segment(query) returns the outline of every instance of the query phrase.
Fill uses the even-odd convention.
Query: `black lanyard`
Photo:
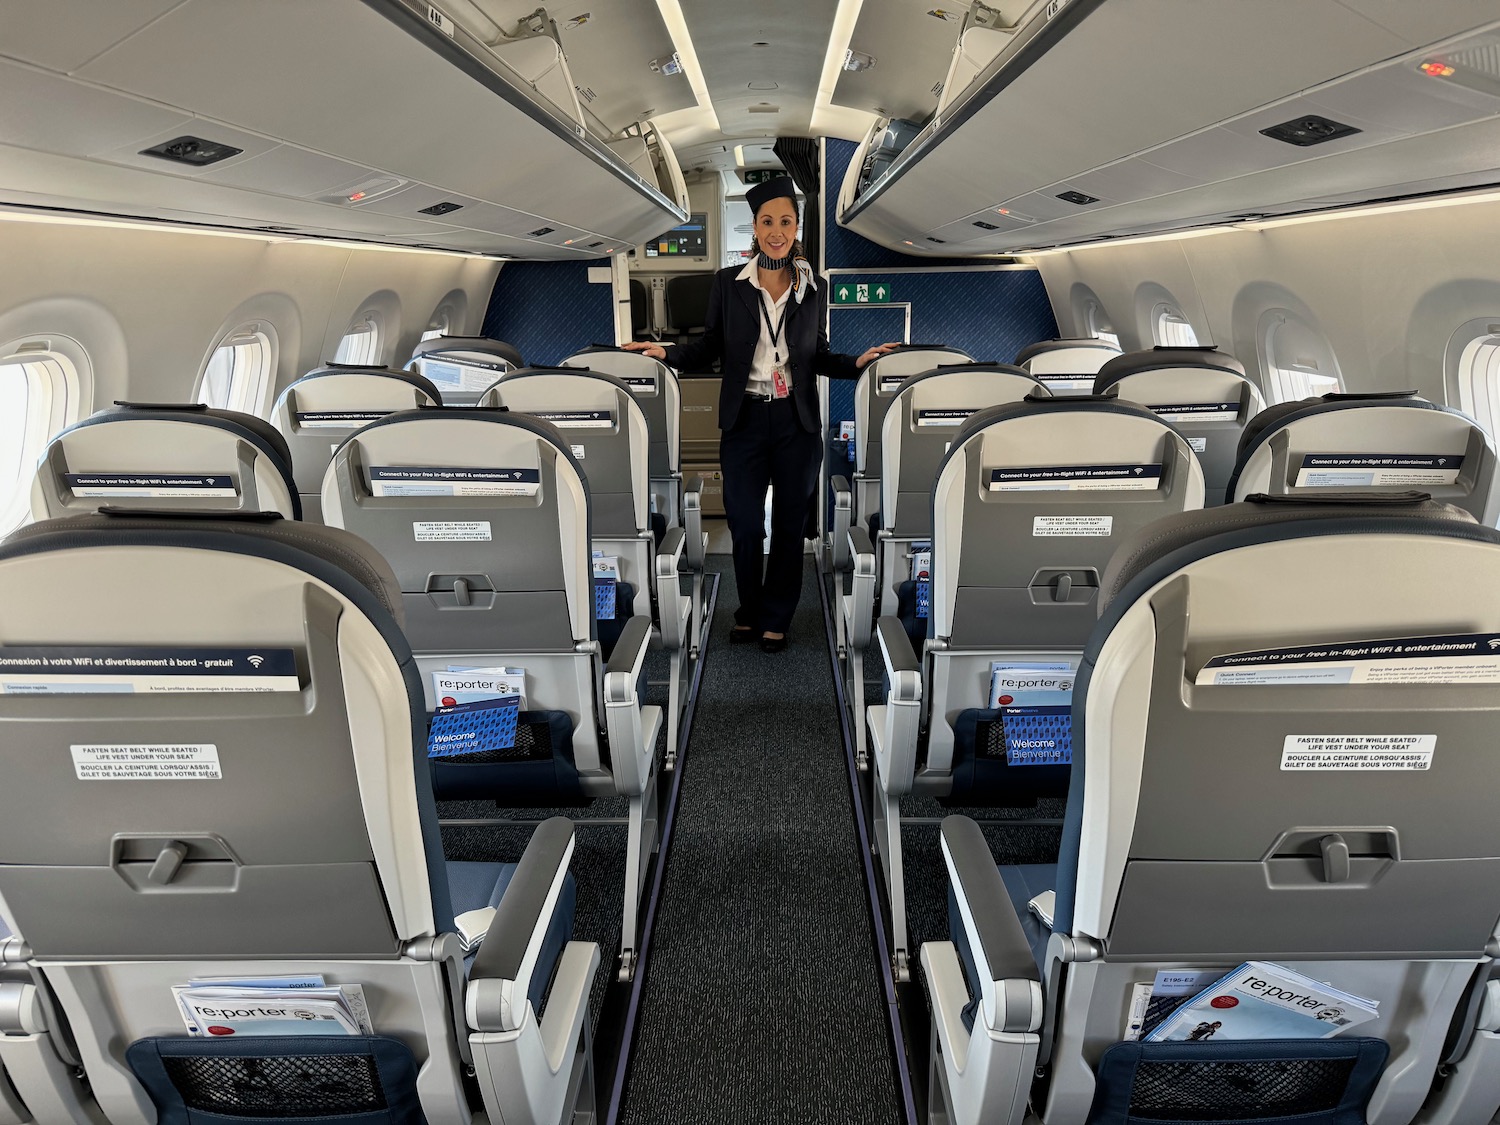
[[[766,301],[767,296],[762,290],[760,308],[767,329],[771,334],[774,353],[774,362],[780,363],[779,343],[786,320],[791,301],[788,295],[787,303],[783,306],[779,320],[773,326]]]

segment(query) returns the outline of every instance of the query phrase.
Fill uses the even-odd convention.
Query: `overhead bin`
[[[314,9],[296,0],[269,0],[251,5],[225,0],[143,0],[103,22],[88,0],[61,0],[8,18],[0,62],[0,99],[10,108],[0,122],[0,204],[45,206],[337,236],[531,258],[570,258],[618,252],[683,221],[687,213],[657,187],[650,166],[631,167],[585,128],[576,102],[561,109],[543,94],[558,96],[556,44],[529,40],[515,53],[519,70],[456,23],[433,22],[428,4],[393,0],[324,0]],[[68,49],[60,29],[89,28],[86,47]]]
[[[967,255],[1010,253],[1500,182],[1492,154],[1500,143],[1500,73],[1494,73],[1500,33],[1495,11],[1465,0],[1437,0],[1404,9],[1398,19],[1378,0],[1320,0],[1260,6],[1250,21],[1238,0],[1207,0],[1173,7],[1171,18],[1146,0],[1072,0],[1048,5],[1009,34],[1006,43],[962,93],[945,88],[936,115],[888,169],[855,198],[840,199],[839,222],[864,237],[908,254]],[[951,65],[949,85],[973,68]]]

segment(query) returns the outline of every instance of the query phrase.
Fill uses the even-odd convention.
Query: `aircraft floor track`
[[[621,1121],[631,1125],[804,1123],[866,1125],[902,1120],[878,967],[814,569],[810,560],[788,650],[776,656],[726,644],[735,597],[727,574],[711,630],[714,651],[705,668],[646,975]],[[728,570],[728,559],[717,555],[709,564]]]

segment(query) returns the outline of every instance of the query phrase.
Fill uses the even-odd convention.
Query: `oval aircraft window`
[[[1155,342],[1158,346],[1171,347],[1193,347],[1198,345],[1198,339],[1192,325],[1178,308],[1165,302],[1159,302],[1153,310],[1153,334]]]
[[[1120,347],[1119,335],[1114,331],[1112,324],[1097,301],[1090,300],[1087,305],[1085,315],[1085,326],[1087,335],[1105,342],[1118,351]]]
[[[351,326],[340,342],[334,356],[334,362],[348,364],[378,364],[381,351],[381,320],[379,314],[373,311],[367,311]]]
[[[1449,354],[1457,352],[1457,370],[1450,369],[1453,382],[1456,386],[1458,408],[1475,420],[1493,439],[1500,427],[1500,319],[1486,318],[1465,324],[1449,343]]]
[[[40,351],[0,356],[0,533],[9,533],[28,519],[33,467],[53,435],[78,419],[80,400],[76,371],[71,362],[62,355]]]
[[[275,367],[275,332],[267,325],[257,322],[242,326],[225,335],[210,355],[199,384],[197,400],[209,406],[260,415],[264,413]]]
[[[1273,308],[1262,315],[1259,334],[1261,366],[1265,375],[1267,396],[1274,404],[1343,391],[1342,378],[1332,349],[1318,331],[1289,310]]]

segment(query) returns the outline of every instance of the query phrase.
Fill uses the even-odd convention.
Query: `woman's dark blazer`
[[[729,266],[716,273],[710,290],[704,335],[666,347],[666,362],[677,369],[706,370],[715,358],[722,362],[722,377],[718,421],[721,431],[732,430],[747,388],[761,325],[761,292],[746,280],[736,280],[744,266]],[[826,332],[828,282],[819,276],[816,290],[797,301],[795,295],[788,298],[785,330],[793,395],[800,424],[808,433],[817,433],[821,425],[815,375],[851,380],[859,376],[856,357],[830,352]]]

